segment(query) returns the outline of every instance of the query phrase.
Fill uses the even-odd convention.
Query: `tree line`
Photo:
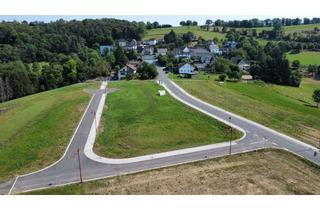
[[[205,21],[205,25],[208,26],[216,26],[238,28],[245,28],[266,27],[272,27],[275,25],[280,24],[284,26],[298,25],[305,24],[305,25],[310,24],[315,24],[320,23],[320,18],[315,17],[313,18],[302,18],[304,19],[296,18],[280,18],[266,19],[262,20],[255,18],[247,20],[231,20],[227,21],[221,20],[219,19],[214,21],[209,19]]]

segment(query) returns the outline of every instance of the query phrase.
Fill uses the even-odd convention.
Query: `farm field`
[[[177,27],[167,28],[162,28],[147,30],[147,32],[144,38],[145,39],[149,39],[153,38],[158,39],[163,38],[165,34],[169,33],[172,30],[176,32],[177,34],[181,34],[189,32],[189,31],[193,33],[198,36],[200,36],[204,39],[207,40],[211,40],[215,38],[220,39],[218,40],[224,39],[225,35],[225,34],[217,32],[207,31],[201,29],[200,26],[187,26],[179,27],[181,26]]]
[[[90,99],[90,95],[82,90],[88,88],[93,88],[98,89],[99,83],[83,83],[65,87],[28,96],[0,104],[0,174],[0,182],[18,175],[37,170],[49,165],[60,158],[64,151]]]
[[[117,88],[118,90],[108,95],[101,121],[100,133],[98,136],[94,149],[99,155],[114,158],[124,158],[156,153],[197,146],[222,142],[230,139],[230,127],[212,118],[190,108],[177,101],[168,94],[161,97],[157,95],[158,90],[163,89],[153,81],[123,81],[109,83],[108,88]],[[242,134],[236,131],[231,138],[235,139],[240,138]]]
[[[320,52],[304,51],[301,52],[297,54],[293,54],[287,53],[287,57],[290,62],[294,61],[295,60],[299,60],[301,65],[305,66],[314,65],[320,65]]]
[[[286,152],[277,150],[262,150],[260,151],[247,153],[186,164],[127,175],[124,175],[106,179],[61,187],[31,192],[27,193],[36,195],[41,194],[47,195],[62,194],[160,194],[259,194],[320,194],[320,168],[300,158]]]
[[[175,76],[169,76],[179,85],[191,94],[207,102],[233,112],[286,134],[297,138],[312,145],[319,146],[320,126],[320,109],[316,108],[312,100],[312,94],[315,89],[320,87],[320,82],[310,79],[304,79],[299,88],[266,84],[259,82],[240,83],[228,82],[220,84],[216,81],[217,77],[216,75],[208,77],[207,75],[199,74],[194,80],[180,79],[176,79]]]

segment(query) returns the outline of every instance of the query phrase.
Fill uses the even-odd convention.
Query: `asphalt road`
[[[27,191],[80,182],[79,167],[77,156],[77,151],[79,148],[83,182],[113,176],[156,168],[164,167],[189,162],[228,155],[230,151],[228,146],[183,154],[126,164],[108,164],[97,162],[86,157],[83,152],[94,117],[93,111],[97,110],[98,105],[105,90],[99,90],[94,95],[71,142],[66,151],[65,155],[58,161],[52,165],[44,169],[34,173],[17,177],[17,179],[4,183],[0,184],[0,194],[13,194]],[[246,133],[244,139],[233,144],[231,150],[232,154],[241,153],[266,148],[277,148],[284,149],[302,157],[316,164],[320,165],[320,154],[316,153],[316,148],[310,146],[251,121],[218,108],[198,100],[186,93],[174,84],[160,68],[158,68],[159,74],[159,78],[169,91],[173,93],[177,99],[190,106],[192,106],[225,120],[243,129]]]

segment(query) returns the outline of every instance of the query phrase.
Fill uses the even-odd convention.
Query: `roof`
[[[210,53],[207,49],[203,48],[192,48],[191,51],[193,53],[208,53],[209,54]]]
[[[119,42],[126,42],[128,41],[122,38],[117,40]]]

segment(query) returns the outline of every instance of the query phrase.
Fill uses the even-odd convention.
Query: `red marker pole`
[[[82,172],[81,167],[80,156],[79,147],[77,150],[77,154],[79,166],[79,171],[80,175],[79,173],[80,177],[80,182],[82,183],[83,182],[82,177]]]

